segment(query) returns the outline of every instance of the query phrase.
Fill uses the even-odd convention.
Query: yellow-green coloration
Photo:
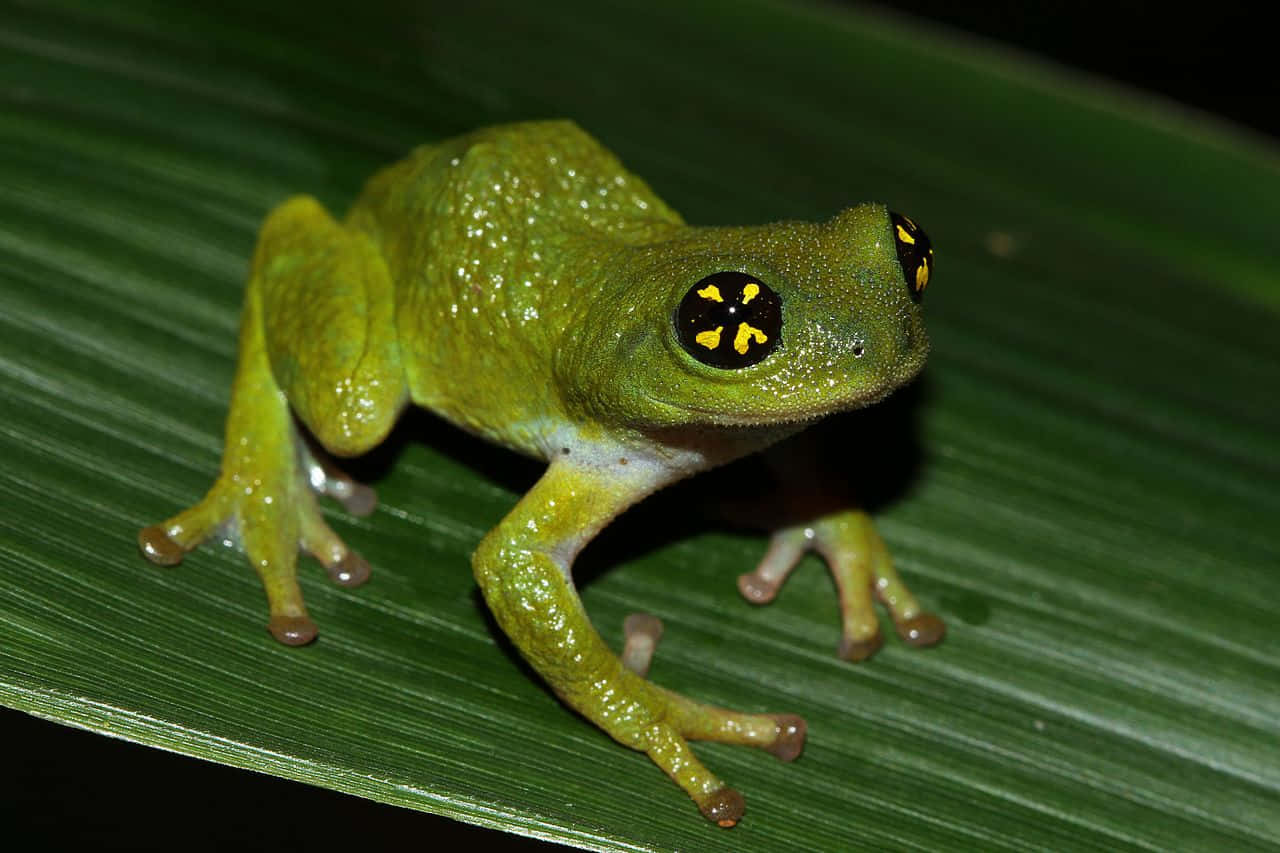
[[[652,685],[642,676],[657,636],[653,619],[630,620],[626,665],[592,628],[573,585],[571,567],[578,552],[614,517],[648,494],[678,479],[762,448],[824,415],[873,403],[913,377],[923,365],[928,342],[897,255],[889,214],[881,204],[861,204],[825,222],[725,228],[690,227],[600,145],[570,122],[499,126],[421,149],[374,176],[341,224],[307,196],[288,200],[266,219],[249,277],[221,476],[200,504],[139,534],[141,548],[152,561],[170,565],[214,533],[238,537],[266,588],[273,636],[300,645],[317,636],[294,576],[298,547],[318,557],[338,583],[359,584],[369,569],[321,520],[315,493],[334,495],[356,513],[372,510],[372,492],[325,467],[297,424],[334,455],[359,455],[379,443],[408,403],[425,406],[472,432],[550,463],[543,477],[480,543],[472,560],[475,576],[500,627],[562,700],[623,744],[646,753],[718,824],[734,825],[744,801],[692,756],[689,739],[757,746],[789,761],[803,748],[804,722],[791,715],[741,714],[705,706]],[[840,592],[845,658],[864,659],[880,644],[871,596],[882,599],[906,641],[925,646],[942,638],[941,622],[921,610],[894,572],[886,550],[863,512],[851,509],[779,531],[758,568],[738,581],[749,601],[767,602],[804,552],[816,548],[830,564]],[[673,315],[692,285],[727,269],[764,283],[781,303],[782,341],[767,357],[736,370],[696,361],[678,342]],[[744,323],[736,331],[735,346],[756,346],[764,333]]]

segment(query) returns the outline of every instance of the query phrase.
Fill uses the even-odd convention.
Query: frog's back
[[[681,225],[683,220],[641,180],[626,170],[616,156],[571,121],[537,121],[494,126],[415,149],[409,156],[373,175],[353,209],[349,221],[384,238],[411,222],[447,227],[450,223],[477,226],[492,231],[505,219],[507,227],[530,231],[595,231],[614,234],[654,220]],[[389,259],[397,252],[395,246],[387,246]]]
[[[618,244],[647,242],[683,224],[679,216],[610,152],[570,121],[545,121],[496,126],[421,148],[373,177],[348,216],[348,224],[374,236],[396,285],[396,316],[413,400],[491,438],[530,452],[526,435],[509,436],[510,424],[555,415],[556,400],[549,373],[552,354],[574,318],[582,288],[593,286],[593,261]]]

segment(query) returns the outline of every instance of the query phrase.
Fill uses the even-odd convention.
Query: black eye
[[[698,361],[717,368],[734,369],[757,364],[779,345],[782,320],[780,298],[774,291],[753,276],[741,272],[723,271],[706,277],[690,288],[681,301],[674,320],[678,339],[682,347]]]
[[[924,232],[910,218],[894,212],[889,213],[898,257],[907,283],[914,301],[919,302],[929,281],[934,266],[934,258],[930,240]]]

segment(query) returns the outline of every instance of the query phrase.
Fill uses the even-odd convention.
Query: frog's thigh
[[[706,706],[657,687],[626,668],[590,624],[569,576],[570,565],[579,548],[619,512],[649,491],[650,487],[579,472],[555,463],[501,524],[485,537],[473,558],[475,573],[488,604],[503,630],[562,700],[620,742],[645,753],[691,796],[708,819],[731,826],[742,813],[742,797],[714,776],[693,756],[686,739],[705,739],[760,747],[787,761],[799,753],[804,737],[803,721],[791,715],[742,714]]]
[[[300,195],[279,206],[265,222],[256,255],[251,286],[258,288],[262,307],[264,336],[272,373],[299,418],[327,450],[345,457],[365,452],[383,440],[407,401],[407,390],[395,328],[392,280],[378,249],[366,234],[342,227],[312,198]]]

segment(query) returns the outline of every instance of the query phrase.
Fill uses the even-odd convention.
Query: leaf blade
[[[414,143],[492,121],[561,113],[577,117],[697,222],[824,216],[857,195],[890,199],[928,223],[951,283],[929,293],[934,352],[920,413],[927,473],[880,523],[913,587],[952,621],[946,646],[925,654],[890,646],[871,666],[852,668],[832,658],[836,632],[828,584],[811,563],[765,611],[737,604],[727,580],[758,557],[760,542],[712,533],[643,553],[586,586],[584,601],[611,642],[629,609],[657,611],[672,628],[653,670],[660,683],[721,704],[805,712],[813,735],[804,760],[786,768],[755,754],[709,746],[699,752],[748,793],[751,815],[733,834],[734,847],[1164,847],[1277,842],[1275,603],[1276,418],[1275,246],[1265,232],[1280,204],[1275,154],[1167,114],[1133,117],[1134,96],[1099,91],[870,18],[761,3],[728,20],[713,6],[618,7],[608,15],[550,15],[497,4],[407,10],[375,4],[340,27],[335,5],[261,24],[247,4],[206,11],[139,2],[103,6],[68,2],[14,8],[0,36],[8,70],[0,168],[0,396],[12,411],[1,431],[0,702],[52,718],[184,752],[522,833],[611,850],[719,845],[661,775],[564,711],[524,672],[487,627],[466,570],[468,549],[514,500],[527,470],[420,420],[429,443],[403,442],[380,486],[385,508],[369,520],[331,519],[377,566],[376,585],[351,595],[303,577],[324,641],[301,655],[273,647],[262,631],[262,595],[237,554],[204,548],[175,573],[146,568],[131,550],[133,530],[198,497],[216,467],[242,275],[259,215],[287,193],[308,189],[340,210],[372,168]],[[1003,257],[988,248],[991,234],[1009,236],[1016,251]],[[711,31],[752,54],[712,46]]]

